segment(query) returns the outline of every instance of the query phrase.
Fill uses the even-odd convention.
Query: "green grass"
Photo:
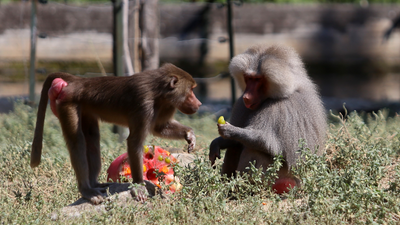
[[[86,213],[82,217],[69,219],[61,217],[56,223],[67,224],[122,224],[217,224],[340,224],[398,224],[400,219],[399,207],[400,201],[400,165],[398,159],[400,148],[400,117],[387,118],[385,111],[372,115],[359,115],[352,113],[345,121],[338,117],[332,117],[326,146],[326,154],[320,157],[314,156],[305,149],[304,161],[295,173],[302,177],[303,183],[302,187],[282,198],[272,193],[267,186],[268,179],[274,176],[281,161],[277,160],[264,177],[261,171],[254,168],[251,176],[247,175],[229,180],[219,175],[220,160],[215,170],[209,165],[207,153],[210,141],[217,136],[215,117],[211,116],[195,117],[176,116],[182,123],[193,127],[198,138],[196,162],[189,168],[177,168],[176,174],[179,176],[184,187],[181,192],[171,195],[167,199],[153,198],[144,204],[128,203],[124,208],[108,201],[105,213]],[[38,168],[33,169],[29,168],[30,146],[35,122],[36,110],[18,103],[14,114],[0,114],[0,213],[0,224],[52,224],[50,215],[80,198],[73,173],[57,119],[49,112],[46,119],[42,162]],[[118,137],[112,133],[110,125],[101,124],[101,140],[103,167],[99,180],[106,181],[106,170],[113,159],[125,151],[127,145],[118,142]],[[185,141],[173,141],[149,137],[147,143],[185,149]]]

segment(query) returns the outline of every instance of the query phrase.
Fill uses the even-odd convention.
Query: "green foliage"
[[[208,144],[217,136],[215,116],[193,117],[177,115],[177,119],[183,123],[193,127],[198,138],[198,147],[195,161],[187,167],[176,167],[176,173],[184,187],[179,193],[168,194],[166,199],[155,197],[142,204],[128,203],[123,208],[114,201],[103,202],[106,211],[101,213],[87,213],[77,218],[61,218],[55,223],[116,224],[216,224],[340,224],[395,224],[399,222],[400,186],[400,166],[398,157],[400,149],[400,117],[387,118],[387,112],[383,111],[376,114],[364,115],[353,113],[345,118],[333,114],[336,121],[331,123],[325,147],[326,153],[321,156],[316,156],[303,146],[302,161],[293,171],[302,181],[302,186],[283,196],[274,195],[268,184],[274,180],[283,161],[281,156],[276,157],[274,164],[264,170],[250,165],[249,172],[232,179],[220,175],[222,160],[217,160],[215,169],[208,162]],[[0,180],[0,209],[0,224],[51,224],[51,212],[59,210],[80,198],[73,172],[57,119],[49,112],[46,117],[42,163],[35,169],[29,168],[30,146],[35,122],[36,110],[19,102],[14,113],[8,114],[0,114]],[[100,176],[100,181],[105,182],[108,165],[127,148],[125,143],[119,143],[116,135],[111,132],[111,125],[101,124],[101,142],[103,166]],[[185,149],[185,141],[172,141],[149,137],[146,143]]]
[[[356,113],[352,113],[346,120],[339,116],[335,116],[341,123],[335,126],[332,125],[327,143],[327,153],[321,157],[315,156],[308,151],[304,151],[304,161],[300,163],[296,172],[303,178],[303,187],[298,196],[303,199],[304,209],[312,212],[314,216],[337,215],[347,222],[356,223],[376,222],[381,223],[392,221],[399,210],[399,200],[397,196],[399,190],[397,186],[399,182],[398,172],[391,171],[394,165],[398,169],[397,163],[399,138],[398,134],[399,128],[399,117],[387,119],[383,111],[377,114],[369,115],[366,121]]]

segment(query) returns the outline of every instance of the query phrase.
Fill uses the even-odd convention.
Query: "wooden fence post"
[[[124,74],[123,53],[123,19],[122,0],[113,0],[113,8],[114,22],[113,43],[113,61],[114,75],[117,76],[123,76]]]
[[[159,66],[159,15],[158,6],[159,0],[136,0],[131,8],[132,12],[129,25],[129,35],[130,41],[129,41],[131,52],[132,63],[134,64],[135,71],[138,72],[151,69],[157,69]]]
[[[114,19],[113,28],[113,60],[114,76],[124,76],[124,70],[125,72],[124,63],[124,43],[123,26],[124,28],[123,21],[124,23],[123,17],[124,17],[123,13],[124,1],[122,0],[113,0],[113,21]],[[127,128],[115,125],[114,124],[113,131],[119,134],[119,139],[122,143],[129,135],[129,131]]]
[[[29,98],[30,104],[34,105],[35,103],[35,73],[36,53],[36,48],[37,30],[37,26],[36,28],[37,22],[37,15],[36,17],[37,9],[37,0],[31,0],[31,20],[30,29],[31,33],[30,38],[30,58],[29,79]]]
[[[229,39],[229,43],[230,61],[234,56],[234,42],[233,37],[232,18],[232,8],[231,1],[229,0],[227,0],[227,24]],[[234,79],[231,76],[231,102],[232,106],[233,106],[236,100],[236,91]]]
[[[157,69],[159,66],[159,21],[158,0],[142,0],[141,7],[141,13],[139,14],[140,20],[140,24],[139,22],[141,33],[141,48],[142,52],[141,57],[141,62],[142,70]]]

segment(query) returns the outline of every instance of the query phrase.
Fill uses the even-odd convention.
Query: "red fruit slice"
[[[143,155],[143,156],[145,159],[149,159],[150,160],[154,158],[154,154],[151,152],[149,152]]]
[[[152,168],[148,170],[146,174],[147,179],[151,181],[156,180],[157,180],[156,173],[156,169]]]
[[[292,178],[280,178],[276,180],[274,185],[272,187],[272,191],[273,189],[276,194],[281,194],[289,192],[289,189],[291,189],[295,187],[297,185],[294,179]]]
[[[167,185],[173,182],[170,187],[171,192],[174,192],[183,186],[179,184],[179,180],[174,176],[173,163],[177,162],[176,158],[175,158],[167,151],[157,146],[144,146],[143,155],[143,179],[148,180],[160,187],[156,172],[157,171],[164,174],[164,181]],[[121,182],[120,177],[122,176],[127,178],[131,178],[131,172],[129,164],[128,154],[124,153],[115,159],[110,165],[107,171],[108,174],[107,181]]]
[[[108,174],[107,181],[111,181],[112,180],[114,182],[120,181],[120,175],[124,175],[119,173],[122,171],[123,171],[123,164],[124,166],[125,162],[128,162],[128,156],[126,152],[115,159],[110,165],[107,171]]]

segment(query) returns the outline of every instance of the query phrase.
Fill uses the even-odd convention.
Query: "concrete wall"
[[[380,58],[394,62],[399,60],[400,36],[396,31],[387,43],[382,42],[383,32],[392,24],[391,20],[400,14],[400,7],[396,5],[373,5],[365,8],[355,5],[276,5],[272,4],[252,5],[246,4],[240,7],[234,7],[234,15],[235,49],[237,53],[244,51],[249,45],[279,43],[290,45],[297,49],[306,61],[358,60],[365,58]],[[38,12],[38,32],[47,34],[48,38],[38,40],[38,58],[50,60],[68,59],[77,59],[92,60],[98,57],[103,60],[108,60],[111,56],[112,5],[80,6],[82,7],[50,3],[45,5],[39,5]],[[199,31],[196,27],[189,32],[184,31],[185,26],[194,18],[204,5],[198,4],[162,4],[160,8],[161,58],[179,58],[196,57],[201,40],[197,39]],[[29,47],[29,36],[30,2],[0,5],[0,58],[6,60],[15,60],[26,58]],[[226,9],[214,5],[210,13],[210,35],[208,60],[226,60],[228,53],[227,43],[218,43],[218,37],[226,37]],[[191,40],[183,40],[179,37],[184,37]]]
[[[311,74],[320,86],[323,95],[345,97],[361,97],[375,100],[379,99],[400,100],[400,82],[399,75],[390,70],[400,63],[400,33],[395,31],[387,42],[383,42],[383,32],[392,25],[392,20],[400,15],[400,5],[371,5],[367,7],[346,4],[336,5],[312,5],[270,4],[254,5],[246,4],[240,7],[234,6],[234,15],[235,49],[236,55],[255,43],[268,45],[278,43],[294,47],[303,58]],[[96,61],[110,63],[112,54],[112,8],[110,4],[100,5],[78,6],[50,3],[38,7],[38,33],[48,35],[45,39],[37,39],[37,57],[39,61]],[[183,61],[193,61],[195,65],[200,55],[200,44],[205,40],[199,39],[201,30],[195,18],[205,5],[199,4],[160,4],[160,61],[178,62]],[[29,36],[30,2],[21,2],[12,4],[1,4],[0,9],[0,68],[7,66],[7,62],[29,60]],[[228,63],[228,43],[218,43],[219,37],[226,37],[226,8],[219,8],[216,3],[210,10],[207,63],[214,64],[221,61],[224,66]],[[216,68],[203,71],[208,76],[215,76],[219,72]],[[191,73],[198,77],[198,68],[193,67]]]

